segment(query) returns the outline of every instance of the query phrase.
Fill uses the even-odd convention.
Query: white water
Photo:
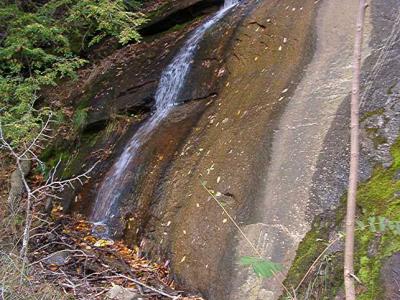
[[[228,9],[236,5],[237,3],[238,5],[239,0],[225,0],[224,3],[223,9]]]
[[[127,168],[136,155],[141,145],[149,138],[151,134],[163,120],[167,117],[171,110],[184,85],[186,77],[190,68],[191,62],[199,44],[206,31],[224,17],[228,11],[238,3],[238,0],[226,0],[223,7],[211,18],[194,31],[171,62],[163,72],[155,95],[156,105],[156,112],[139,129],[133,136],[121,155],[107,173],[97,193],[91,216],[91,220],[96,223],[105,224],[113,217],[113,212],[118,201],[121,195],[121,188],[129,172]]]

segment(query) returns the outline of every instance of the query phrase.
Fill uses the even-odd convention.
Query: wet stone
[[[115,285],[109,290],[108,295],[108,299],[121,300],[133,300],[146,299],[144,298],[143,298],[138,294],[130,289],[128,289],[118,285]]]
[[[110,234],[109,231],[109,229],[107,225],[102,223],[94,223],[92,229],[92,234],[97,237],[100,238],[108,238]]]
[[[60,251],[52,254],[47,258],[43,261],[47,264],[50,265],[61,266],[65,265],[68,261],[69,255],[69,253],[65,251]]]

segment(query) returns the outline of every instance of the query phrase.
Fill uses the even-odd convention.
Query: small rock
[[[264,289],[262,289],[258,291],[257,299],[270,299],[274,298],[275,295],[274,292]]]
[[[61,266],[66,264],[69,257],[69,252],[65,251],[59,251],[52,254],[44,260],[45,263],[49,265],[52,265]]]
[[[109,291],[108,293],[108,297],[109,299],[122,300],[136,300],[140,299],[140,295],[133,291],[134,290],[128,289],[118,285],[114,285]]]

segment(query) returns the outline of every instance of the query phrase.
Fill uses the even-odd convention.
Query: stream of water
[[[224,5],[218,12],[194,31],[171,62],[162,73],[155,97],[156,108],[154,114],[141,126],[128,143],[121,155],[107,173],[99,187],[90,218],[96,224],[106,224],[116,215],[116,211],[122,190],[121,186],[129,172],[127,168],[138,153],[139,148],[147,141],[151,134],[158,126],[170,113],[181,91],[184,86],[186,77],[189,72],[192,60],[196,52],[198,46],[206,31],[212,27],[227,14],[227,12],[237,4],[239,0],[225,0]]]

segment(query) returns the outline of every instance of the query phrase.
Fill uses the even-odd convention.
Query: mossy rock
[[[368,228],[356,228],[356,241],[355,266],[356,274],[362,284],[358,286],[358,299],[364,300],[381,299],[383,294],[381,279],[381,270],[385,261],[395,253],[400,252],[400,235],[390,230],[383,232],[373,232]],[[392,147],[391,153],[393,162],[390,168],[376,167],[370,179],[364,183],[360,184],[357,193],[358,216],[357,220],[367,224],[372,216],[381,217],[393,221],[400,221],[400,198],[397,194],[400,190],[400,180],[395,179],[400,169],[400,139]],[[325,250],[329,237],[329,231],[341,229],[346,211],[346,197],[343,197],[340,205],[336,212],[336,216],[329,221],[331,224],[329,228],[321,225],[321,218],[315,221],[313,227],[300,244],[298,249],[296,258],[289,271],[285,284],[289,288],[295,288],[318,256]],[[324,280],[330,287],[318,295],[319,299],[333,299],[343,286],[343,253],[340,251],[323,257],[317,266],[323,264],[324,259],[334,260],[335,267],[331,269],[329,276],[324,275]],[[300,300],[305,295],[310,296],[310,286],[316,283],[319,275],[317,270],[313,270],[296,293]]]

